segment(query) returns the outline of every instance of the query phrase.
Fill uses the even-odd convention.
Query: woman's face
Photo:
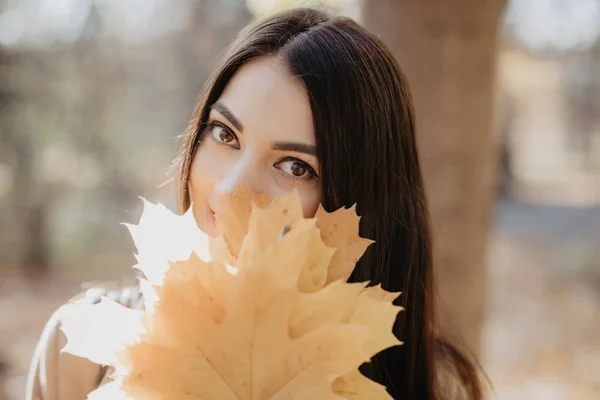
[[[212,236],[216,236],[215,213],[219,213],[219,197],[232,191],[238,182],[256,192],[266,193],[271,199],[289,193],[294,189],[298,189],[305,217],[312,217],[316,212],[320,199],[319,165],[315,152],[315,138],[311,110],[307,94],[302,82],[293,77],[277,57],[265,57],[246,63],[231,79],[220,98],[211,107],[208,123],[193,161],[190,180],[193,214],[200,229]]]

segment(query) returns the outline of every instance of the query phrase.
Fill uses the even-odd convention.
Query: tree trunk
[[[498,150],[494,139],[492,125],[498,24],[505,0],[449,0],[445,1],[421,0],[362,0],[361,14],[364,25],[381,37],[395,55],[407,76],[415,104],[417,137],[432,223],[438,300],[438,322],[445,336],[452,340],[464,351],[471,351],[478,355],[485,301],[485,251],[495,192]]]
[[[36,171],[39,154],[36,147],[36,138],[34,133],[23,127],[19,119],[23,116],[22,111],[25,99],[29,99],[30,94],[10,81],[8,74],[10,69],[16,69],[23,58],[36,56],[29,53],[17,54],[5,49],[0,49],[0,132],[2,136],[0,140],[0,157],[7,160],[13,171],[13,183],[10,192],[10,201],[9,205],[14,223],[9,234],[18,236],[17,245],[14,249],[7,249],[17,253],[18,264],[26,275],[34,277],[42,277],[50,268],[50,253],[48,227],[48,211],[52,196],[46,184],[39,179],[39,175]]]

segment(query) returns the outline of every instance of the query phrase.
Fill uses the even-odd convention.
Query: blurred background
[[[139,195],[175,208],[175,188],[168,171],[177,151],[176,137],[184,131],[199,91],[221,52],[247,22],[283,9],[314,5],[328,7],[359,20],[387,42],[407,74],[415,99],[419,139],[436,237],[441,309],[449,330],[455,329],[478,357],[491,382],[490,399],[600,399],[600,0],[448,0],[443,3],[425,0],[324,0],[320,2],[281,0],[0,0],[0,399],[22,400],[27,368],[42,327],[54,309],[81,290],[82,282],[131,281],[134,247],[122,222],[138,222],[142,204]]]

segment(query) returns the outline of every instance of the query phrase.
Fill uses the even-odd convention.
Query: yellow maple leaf
[[[322,242],[328,247],[336,250],[329,262],[326,273],[325,284],[337,280],[345,281],[349,278],[356,263],[365,251],[373,241],[359,236],[359,224],[360,218],[356,216],[355,205],[347,209],[341,208],[329,214],[319,205],[315,218]],[[221,212],[216,216],[217,226],[222,235],[211,243],[211,250],[214,259],[218,259],[224,262],[232,262],[238,254],[243,241],[247,236],[249,221],[251,214],[253,203],[263,208],[267,203],[265,197],[254,193],[244,186],[238,185],[229,196],[221,196]],[[302,210],[298,194],[295,192],[290,196],[278,198],[269,203],[269,215],[264,217],[264,237],[270,240],[277,238],[283,227],[289,228],[293,223],[302,219]]]
[[[336,378],[332,385],[332,389],[335,394],[347,399],[354,400],[389,400],[390,396],[387,392],[385,387],[365,377],[357,370],[353,370],[343,376]]]
[[[266,194],[257,194],[253,192],[247,187],[241,185],[237,185],[231,194],[220,197],[220,211],[215,215],[217,231],[222,235],[211,241],[211,252],[214,259],[232,262],[238,254],[248,229],[248,223],[254,204],[265,205],[267,202]]]
[[[316,214],[317,223],[324,243],[328,246],[336,249],[329,266],[328,271],[327,282],[338,280],[346,281],[350,276],[355,265],[368,247],[373,241],[359,236],[359,219],[355,212],[355,205],[347,209],[341,208],[329,214],[320,206]]]
[[[182,216],[177,217],[162,204],[153,204],[142,198],[144,206],[143,212],[138,225],[123,223],[129,230],[138,251],[136,257],[138,264],[134,267],[144,271],[146,278],[155,283],[160,282],[171,261],[187,260],[193,251],[204,260],[210,260],[209,240],[208,236],[198,229],[191,208]]]
[[[157,399],[179,400],[206,399],[390,399],[384,388],[361,375],[356,368],[381,350],[400,343],[391,332],[399,308],[391,304],[396,295],[362,283],[347,283],[337,278],[330,281],[332,262],[339,250],[324,243],[322,228],[329,221],[334,221],[326,235],[353,255],[338,255],[341,265],[356,257],[356,247],[366,248],[366,241],[358,241],[358,217],[347,211],[329,220],[321,215],[321,232],[315,219],[303,219],[297,194],[271,202],[268,206],[250,204],[249,209],[235,205],[222,207],[221,226],[227,225],[218,241],[223,244],[221,257],[212,261],[196,253],[207,248],[191,242],[187,247],[194,247],[187,259],[182,260],[185,249],[172,252],[148,247],[147,241],[138,244],[140,237],[153,237],[156,233],[136,233],[139,265],[148,279],[140,282],[146,302],[146,309],[142,318],[135,310],[116,310],[93,306],[96,329],[92,330],[86,325],[68,324],[65,330],[69,343],[66,350],[115,367],[114,381],[92,393],[89,398],[94,400]],[[134,327],[121,337],[124,343],[105,343],[101,326],[114,327],[107,321],[129,312]],[[168,247],[178,232],[162,232],[159,246]],[[181,230],[190,226],[181,222],[161,225]],[[169,267],[155,275],[151,269],[163,264],[165,257]],[[230,215],[236,207],[246,221],[237,221]],[[352,232],[338,233],[334,228],[355,226]],[[86,346],[78,345],[80,338],[87,338]],[[249,200],[247,191],[238,201]],[[147,224],[145,229],[158,229],[156,225]],[[169,218],[192,218],[172,214]],[[96,341],[93,352],[88,341]],[[236,263],[228,268],[223,262]]]

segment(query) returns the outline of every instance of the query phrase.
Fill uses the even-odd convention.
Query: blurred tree
[[[438,317],[443,333],[465,350],[478,354],[480,349],[480,336],[485,304],[485,250],[495,194],[498,150],[493,134],[493,105],[498,24],[506,0],[450,0],[442,2],[430,0],[362,0],[361,11],[363,23],[382,38],[392,50],[406,74],[413,94],[417,119],[417,133],[434,235],[434,263],[437,275]]]
[[[9,400],[9,398],[6,381],[7,381],[8,369],[9,367],[5,357],[0,352],[0,400]]]
[[[130,250],[125,229],[115,233],[119,222],[130,218],[130,212],[140,205],[137,196],[153,197],[176,151],[176,135],[184,130],[195,103],[194,99],[212,69],[218,55],[251,18],[244,0],[183,0],[175,4],[162,0],[148,0],[146,12],[139,12],[137,6],[119,2],[101,5],[96,1],[75,10],[76,1],[63,11],[81,19],[81,26],[74,30],[55,21],[50,14],[40,13],[37,31],[33,26],[20,32],[23,38],[0,51],[0,58],[11,61],[0,66],[0,103],[5,104],[0,121],[0,186],[4,195],[0,200],[0,223],[12,229],[0,231],[0,264],[16,264],[36,272],[47,270],[51,262],[58,265],[78,263],[77,257]],[[27,14],[18,3],[10,16],[18,21]]]
[[[79,154],[89,157],[102,167],[102,195],[104,201],[116,207],[129,203],[142,192],[141,182],[133,176],[136,171],[127,171],[127,158],[118,149],[125,147],[130,133],[121,132],[110,125],[110,110],[116,99],[118,102],[119,89],[128,83],[124,65],[125,61],[114,49],[119,46],[109,40],[103,40],[104,26],[97,10],[97,5],[93,2],[84,29],[84,35],[75,43],[70,53],[63,57],[73,64],[73,72],[75,76],[69,79],[75,80],[85,100],[85,104],[71,104],[77,109],[76,116],[71,116],[72,123],[69,128],[70,140]],[[68,99],[62,99],[66,104]]]
[[[9,87],[8,83],[9,51],[4,47],[0,45],[0,161],[5,161],[8,157],[7,147],[8,145],[9,130],[7,122],[9,115],[10,104],[11,104],[14,95]]]
[[[582,51],[575,51],[567,54],[561,58],[565,83],[567,87],[566,100],[569,129],[572,139],[568,144],[573,146],[573,150],[582,155],[584,169],[600,171],[600,151],[594,147],[594,143],[596,132],[596,127],[600,125],[600,39],[595,45]]]
[[[182,67],[182,78],[184,82],[185,98],[195,98],[199,93],[205,81],[214,68],[219,56],[235,37],[238,31],[251,21],[251,16],[244,0],[230,0],[222,2],[216,2],[208,0],[194,1],[190,11],[190,22],[188,28],[180,33],[177,37],[178,46],[176,48],[178,58]],[[185,110],[186,114],[184,118],[190,118],[191,110]]]
[[[9,108],[12,98],[12,94],[8,86],[7,72],[8,62],[8,50],[0,46],[0,164],[7,159],[8,138],[9,128],[7,122],[7,118],[9,114]],[[8,370],[8,358],[0,348],[0,400],[6,400],[8,397],[6,386],[6,378]],[[2,269],[0,265],[0,289],[3,284]],[[2,2],[0,2],[0,10],[2,7]]]
[[[52,198],[44,183],[40,179],[40,174],[36,171],[40,158],[39,147],[34,133],[27,129],[26,125],[17,122],[31,110],[26,107],[21,107],[23,103],[23,95],[33,86],[15,88],[14,77],[15,70],[23,65],[24,59],[38,67],[43,68],[43,64],[33,54],[4,49],[2,57],[2,69],[4,77],[1,100],[2,104],[2,135],[1,146],[4,150],[1,155],[13,172],[12,180],[8,201],[11,205],[12,212],[10,216],[12,223],[10,233],[17,238],[16,247],[13,251],[17,264],[25,268],[26,272],[36,275],[47,271],[50,261],[48,235],[48,210]]]

